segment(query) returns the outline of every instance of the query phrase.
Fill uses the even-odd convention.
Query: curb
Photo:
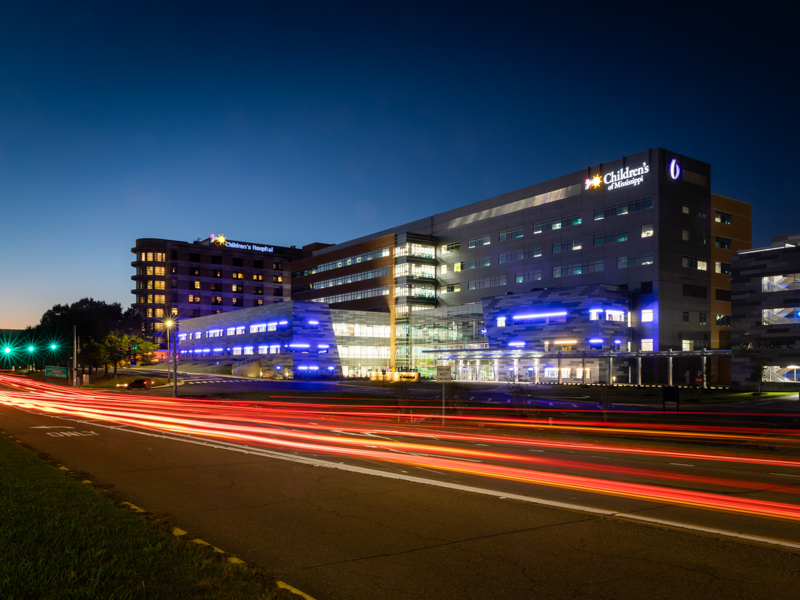
[[[226,562],[236,565],[246,565],[245,561],[235,556],[231,555],[223,550],[199,538],[185,540],[200,546],[209,547],[213,552],[225,555]],[[315,599],[287,583],[280,580],[275,580],[276,587],[284,589],[306,600],[315,600]],[[150,514],[146,510],[127,501],[123,501],[116,504],[119,506],[130,510],[138,514],[143,515]],[[188,536],[188,532],[174,525],[171,532],[173,536],[183,539],[183,536]],[[54,465],[67,476],[71,476],[74,472],[64,465],[56,463],[50,463]],[[94,484],[91,480],[85,479],[79,483],[93,486]],[[10,439],[22,445],[21,441],[11,436],[6,436]]]

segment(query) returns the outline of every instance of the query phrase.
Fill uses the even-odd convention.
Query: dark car
[[[142,379],[135,379],[126,387],[129,389],[148,389],[152,386],[154,382],[150,380]]]

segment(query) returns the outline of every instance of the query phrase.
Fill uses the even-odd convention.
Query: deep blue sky
[[[299,246],[316,241],[340,242],[661,145],[712,164],[712,191],[754,204],[754,245],[766,245],[771,235],[800,232],[798,201],[798,53],[795,42],[799,10],[790,2],[705,6],[703,2],[551,3],[559,8],[543,9],[535,2],[213,2],[29,2],[0,7],[0,190],[5,255],[0,261],[0,329],[36,324],[45,309],[85,297],[131,305],[131,247],[139,236],[191,240],[217,232],[236,240]]]

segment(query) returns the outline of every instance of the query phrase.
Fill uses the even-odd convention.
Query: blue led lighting
[[[330,347],[328,344],[318,344],[318,348],[324,348],[326,349]]]
[[[214,348],[213,351],[216,352],[220,352],[224,351],[224,348]]]
[[[333,366],[328,366],[327,369],[330,371],[332,371],[336,368]]]
[[[310,365],[309,370],[319,370],[319,367],[317,366],[311,366]]]
[[[298,369],[301,370],[308,370],[309,367],[307,366],[299,366]]]
[[[288,320],[282,320],[278,322],[278,325],[286,325],[288,324]]]
[[[508,343],[508,346],[515,347],[523,347],[525,346],[525,342],[523,341],[513,341]]]
[[[277,370],[281,370],[282,366],[281,368],[281,365],[276,365],[275,368]]]
[[[310,326],[311,325],[319,325],[319,321],[313,320],[312,320],[308,322]]]
[[[554,311],[556,312],[538,313],[533,313],[520,315],[516,315],[512,317],[514,320],[523,319],[532,319],[552,317],[562,316],[566,316],[568,314],[567,311]]]
[[[602,344],[604,340],[601,338],[592,338],[588,340],[590,344]]]
[[[614,342],[614,344],[621,344],[622,342],[621,340],[617,339],[615,339]]]
[[[532,372],[534,370],[533,367],[528,367],[528,369],[526,369],[530,372]]]
[[[514,371],[514,367],[513,366],[509,366],[508,369],[510,371]]]
[[[309,344],[299,343],[292,343],[294,344],[289,344],[289,347],[294,348],[309,348],[310,346]]]

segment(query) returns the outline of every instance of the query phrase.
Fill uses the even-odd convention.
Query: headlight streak
[[[733,481],[719,478],[680,474],[549,457],[531,457],[502,452],[359,437],[330,435],[331,425],[309,425],[309,419],[352,418],[353,414],[324,405],[281,403],[242,403],[230,401],[183,400],[75,390],[20,381],[0,375],[0,382],[14,390],[0,392],[0,402],[24,409],[183,434],[296,451],[345,456],[577,490],[766,517],[800,520],[800,507],[794,505],[620,481],[532,470],[521,465],[601,472],[609,476],[645,478],[648,482],[657,479],[751,490],[767,490],[790,494],[798,494],[797,488],[747,481]],[[443,440],[463,442],[481,441],[516,446],[547,446],[558,448],[690,458],[708,461],[740,462],[798,467],[800,462],[709,454],[636,449],[590,444],[511,438],[493,435],[473,435],[445,430],[419,432],[346,426],[350,432],[417,437],[435,437]],[[374,411],[370,417],[393,421],[398,414],[388,411]],[[472,463],[468,465],[463,460],[492,461],[503,464]],[[290,431],[291,426],[327,432]],[[612,428],[623,432],[627,428]]]

